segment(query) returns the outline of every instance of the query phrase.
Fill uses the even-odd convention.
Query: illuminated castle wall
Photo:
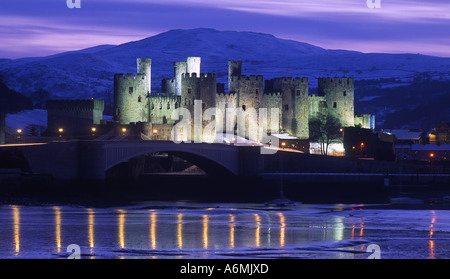
[[[138,74],[118,74],[114,76],[115,121],[121,124],[128,124],[134,122],[149,122],[155,125],[165,124],[173,125],[177,122],[172,119],[172,114],[175,108],[186,108],[194,116],[195,100],[201,100],[202,115],[208,108],[219,108],[223,113],[223,131],[214,131],[218,133],[223,132],[231,127],[238,135],[254,141],[260,140],[256,132],[250,128],[259,121],[259,108],[277,108],[279,112],[279,120],[275,131],[268,129],[272,133],[284,132],[301,139],[309,139],[309,119],[316,116],[331,114],[339,119],[343,127],[350,127],[359,124],[366,128],[374,128],[374,121],[373,116],[362,116],[354,118],[354,78],[318,78],[318,95],[309,96],[308,91],[308,78],[281,77],[264,81],[263,76],[248,75],[242,75],[242,61],[228,61],[228,93],[224,89],[224,84],[218,83],[216,75],[209,73],[201,73],[201,57],[188,57],[185,62],[174,62],[174,77],[162,80],[161,86],[162,90],[161,94],[152,94],[150,86],[151,82],[151,59],[137,59],[138,69]],[[229,108],[234,108],[243,112],[241,116],[226,113]],[[203,140],[195,137],[192,122],[191,133],[191,139]],[[244,117],[246,121],[237,121],[237,117]],[[202,121],[202,128],[206,127],[207,121]]]

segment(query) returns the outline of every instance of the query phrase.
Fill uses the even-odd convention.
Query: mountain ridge
[[[100,45],[76,51],[71,51],[44,57],[33,57],[10,60],[0,59],[0,74],[9,87],[28,96],[39,89],[48,90],[53,98],[105,98],[105,94],[111,94],[113,87],[113,74],[118,73],[136,73],[136,58],[152,58],[152,92],[158,92],[161,79],[173,77],[173,61],[184,61],[187,56],[202,56],[202,72],[217,73],[218,81],[226,83],[227,67],[227,60],[243,60],[243,75],[260,74],[266,79],[275,77],[298,76],[310,78],[310,84],[314,88],[316,78],[322,76],[339,76],[346,75],[361,79],[374,79],[382,77],[396,77],[411,78],[415,74],[422,72],[431,72],[446,78],[450,76],[450,58],[445,58],[413,54],[392,54],[366,53],[343,50],[330,50],[306,43],[278,38],[270,34],[239,31],[220,31],[209,28],[199,28],[195,29],[175,29],[139,40],[117,45]]]

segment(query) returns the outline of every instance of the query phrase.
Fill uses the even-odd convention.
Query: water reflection
[[[202,216],[203,222],[202,220],[203,226],[203,248],[206,249],[208,248],[208,227],[209,217],[208,215],[204,215]]]
[[[19,255],[18,254],[20,251],[20,208],[17,206],[12,206],[13,216],[13,221],[14,241],[14,247],[15,255]]]
[[[123,249],[125,248],[125,221],[126,211],[122,209],[118,209],[117,212],[119,213],[118,218],[118,239],[119,247]]]
[[[150,215],[150,237],[151,249],[156,249],[156,232],[157,214],[154,212],[153,211]]]
[[[58,206],[53,207],[53,208],[55,216],[55,240],[57,251],[59,254],[61,251],[61,210]]]
[[[431,213],[431,220],[429,228],[429,236],[430,240],[429,241],[429,257],[432,259],[436,258],[435,257],[435,243],[433,238],[434,230],[434,226],[436,222],[436,215],[434,210],[432,210]]]
[[[83,255],[87,253],[101,258],[101,253],[107,249],[109,253],[122,253],[113,257],[127,257],[136,250],[142,250],[143,257],[165,257],[165,255],[153,254],[148,255],[150,249],[176,250],[177,256],[188,254],[196,250],[205,249],[205,253],[210,253],[211,249],[220,250],[224,253],[231,253],[249,248],[278,248],[285,253],[291,247],[307,246],[317,241],[338,241],[364,237],[366,223],[359,221],[346,230],[344,224],[345,218],[333,216],[308,216],[289,211],[277,211],[222,209],[210,208],[191,210],[146,210],[142,211],[131,209],[94,209],[90,208],[74,210],[56,206],[42,209],[45,213],[37,217],[43,225],[39,230],[39,236],[31,234],[25,225],[31,217],[18,206],[10,206],[7,217],[13,222],[7,229],[9,245],[14,244],[7,252],[23,255],[23,250],[40,251],[41,247],[60,253],[66,253],[65,245],[74,244],[81,246]],[[435,257],[434,229],[436,218],[433,211],[433,217],[429,226],[429,245],[430,257]],[[36,238],[43,243],[38,248],[29,246]],[[42,242],[51,239],[52,245]],[[11,232],[14,233],[11,241]],[[181,255],[178,250],[183,250]]]
[[[177,217],[177,235],[178,249],[183,249],[183,214],[179,213]]]
[[[229,219],[230,225],[229,240],[230,244],[230,248],[234,248],[235,246],[235,217],[234,215],[230,215],[230,221]]]
[[[255,239],[255,246],[258,247],[260,246],[260,224],[261,226],[260,220],[261,220],[259,215],[258,214],[254,214],[256,224]]]
[[[94,234],[94,226],[95,222],[94,215],[94,210],[89,208],[85,210],[87,210],[88,218],[88,233],[89,247],[91,248],[91,252],[93,252],[93,249],[95,245]]]
[[[285,232],[286,228],[285,217],[283,213],[278,213],[280,226],[280,235],[279,237],[280,241],[279,243],[280,247],[284,247],[285,243]]]

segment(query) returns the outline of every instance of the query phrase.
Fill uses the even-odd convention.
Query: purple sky
[[[76,50],[102,44],[119,44],[134,40],[138,40],[172,29],[186,29],[202,27],[224,30],[251,31],[269,33],[281,38],[290,39],[310,43],[327,49],[345,49],[366,52],[417,53],[450,57],[450,0],[381,0],[381,9],[371,9],[367,7],[366,0],[182,0],[81,0],[81,9],[68,9],[65,0],[2,0],[0,4],[0,58],[15,58],[33,56],[43,56],[70,50]]]

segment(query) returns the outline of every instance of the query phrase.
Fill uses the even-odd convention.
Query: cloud
[[[103,44],[118,44],[147,37],[172,29],[184,29],[200,27],[215,28],[221,30],[251,31],[269,33],[279,37],[307,42],[327,48],[338,48],[359,50],[364,52],[382,50],[393,52],[421,52],[450,57],[450,49],[443,48],[448,42],[448,30],[450,26],[450,3],[445,0],[432,0],[427,2],[419,0],[381,0],[382,5],[381,9],[369,9],[366,4],[366,0],[263,0],[225,0],[221,1],[197,0],[82,0],[82,9],[68,9],[64,0],[4,0],[8,4],[0,3],[0,57],[41,56]]]

